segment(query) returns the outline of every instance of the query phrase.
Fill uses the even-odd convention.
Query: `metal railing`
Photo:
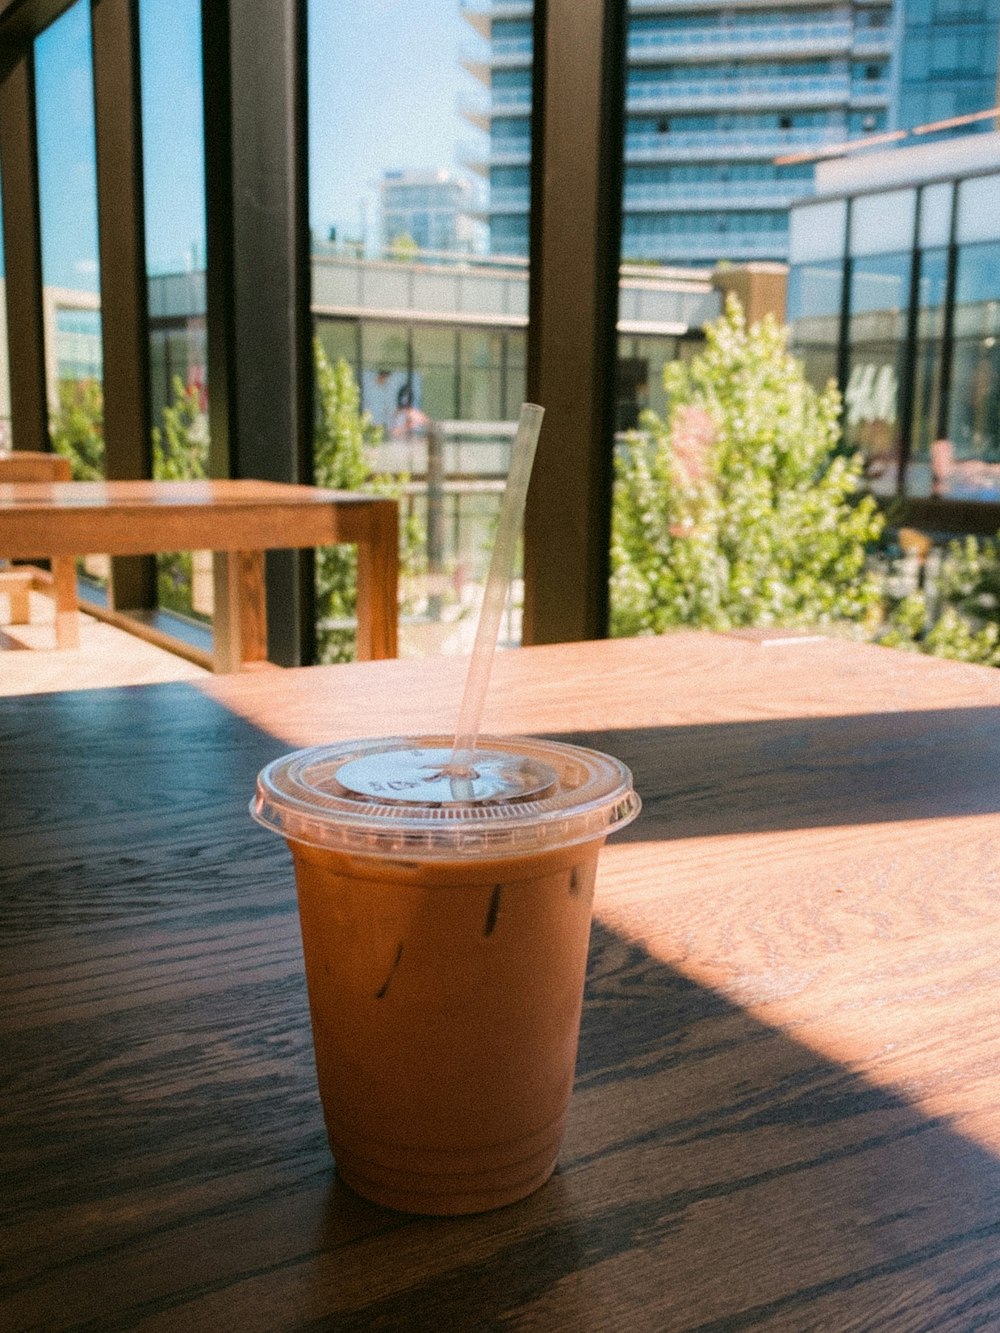
[[[638,185],[630,184],[625,186],[624,199],[626,207],[664,205],[674,203],[690,203],[728,201],[742,205],[752,201],[759,206],[787,207],[793,200],[813,192],[813,183],[810,179],[771,180],[740,180]]]
[[[738,77],[664,80],[634,80],[628,85],[627,102],[630,108],[651,104],[698,104],[709,101],[724,101],[728,105],[736,105],[773,98],[830,101],[847,101],[851,90],[851,79],[846,75],[814,76],[742,78]]]
[[[800,49],[813,45],[848,47],[854,38],[854,27],[849,22],[817,23],[789,23],[785,21],[770,22],[759,20],[751,23],[707,25],[703,27],[681,28],[674,27],[633,29],[629,34],[628,43],[629,53],[633,54],[648,49],[659,50],[689,47],[710,49],[718,45],[747,47],[770,46],[780,43]]]

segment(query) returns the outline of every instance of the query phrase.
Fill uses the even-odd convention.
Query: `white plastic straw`
[[[522,523],[529,481],[545,409],[526,402],[522,407],[512,450],[510,469],[501,505],[495,541],[473,648],[464,690],[452,752],[447,769],[456,777],[469,770],[478,737],[484,701],[491,672],[501,620],[511,581],[514,557]]]

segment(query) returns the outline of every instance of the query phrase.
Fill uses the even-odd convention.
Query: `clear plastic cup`
[[[259,775],[253,818],[287,838],[294,860],[319,1085],[330,1144],[340,1176],[361,1195],[396,1209],[431,1214],[473,1213],[513,1202],[541,1186],[555,1167],[573,1085],[598,852],[609,833],[633,820],[641,807],[626,766],[597,751],[536,739],[483,737],[465,777],[442,773],[451,755],[450,737],[418,737],[359,741],[296,752],[272,763]]]

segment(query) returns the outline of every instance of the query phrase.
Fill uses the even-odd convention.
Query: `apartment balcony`
[[[844,125],[784,130],[746,131],[729,130],[680,132],[644,135],[636,134],[626,136],[625,157],[627,163],[682,161],[687,160],[765,160],[786,152],[841,143],[848,137]]]
[[[846,56],[850,52],[855,35],[853,24],[845,21],[830,23],[807,23],[707,25],[703,28],[632,31],[628,40],[628,57],[631,64],[657,63],[668,57],[672,63],[741,58],[750,53],[759,58],[791,56]]]
[[[490,190],[488,211],[490,215],[527,213],[530,205],[530,190],[528,186],[516,187],[495,187]]]
[[[669,264],[713,263],[721,259],[733,261],[787,261],[788,232],[749,234],[737,232],[693,232],[687,233],[665,233],[633,238],[626,237],[623,241],[623,253],[631,259],[647,259]]]
[[[627,108],[630,113],[670,111],[766,109],[776,107],[823,107],[846,104],[851,97],[851,81],[847,75],[813,77],[700,79],[634,83],[627,93]]]
[[[857,59],[882,58],[890,56],[893,48],[892,36],[890,29],[874,29],[868,30],[856,31],[851,52],[852,56]]]
[[[494,39],[492,43],[492,63],[497,64],[504,62],[508,62],[513,65],[530,64],[533,53],[533,41],[531,36],[525,37],[505,37]]]
[[[851,83],[850,101],[853,108],[863,109],[884,107],[889,101],[891,83],[887,80],[856,80]]]
[[[490,165],[526,165],[530,163],[531,149],[531,140],[527,138],[521,141],[501,141],[490,148],[489,159]]]
[[[813,182],[809,179],[784,181],[745,180],[625,186],[624,199],[625,210],[632,212],[646,212],[699,210],[707,206],[713,209],[743,209],[749,206],[784,209],[813,192]]]
[[[687,12],[704,12],[706,8],[706,0],[629,0],[628,7],[630,14],[658,14],[671,15]],[[762,7],[761,0],[727,0],[725,8],[730,12],[746,13],[749,17],[759,13]],[[830,0],[796,0],[796,9],[815,8],[830,9]],[[868,3],[884,6],[887,0],[868,0]]]
[[[460,7],[461,16],[484,40],[490,40],[493,21],[504,19],[531,20],[534,9],[533,0],[499,0],[491,5],[485,0],[461,0]]]

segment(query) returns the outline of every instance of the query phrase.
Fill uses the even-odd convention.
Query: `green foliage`
[[[163,408],[163,425],[152,429],[153,476],[161,480],[202,480],[208,477],[209,441],[206,416],[201,410],[199,389],[195,386],[187,387],[179,376],[174,376],[172,384],[173,402]]]
[[[409,233],[401,233],[392,239],[388,248],[390,257],[399,262],[411,262],[420,252],[420,247]]]
[[[103,395],[101,380],[96,379],[61,380],[58,386],[58,410],[50,420],[49,430],[54,451],[70,459],[73,479],[83,481],[104,480]]]
[[[314,430],[314,481],[321,487],[370,493],[401,499],[406,479],[394,480],[374,474],[371,451],[381,438],[381,429],[373,426],[367,414],[360,411],[360,391],[349,364],[343,358],[331,363],[318,337],[314,342],[316,420]],[[354,658],[355,638],[357,556],[354,547],[340,545],[316,549],[316,606],[318,659],[322,662],[342,662]],[[415,573],[424,543],[423,530],[412,517],[403,524],[400,543],[401,573]]]
[[[728,297],[724,314],[706,330],[705,350],[689,362],[670,363],[663,374],[669,405],[666,420],[647,412],[642,420],[650,441],[636,438],[618,452],[612,527],[612,630],[614,634],[658,633],[672,626],[697,626],[719,630],[751,625],[819,625],[842,620],[868,622],[876,618],[880,589],[866,569],[866,548],[881,532],[882,521],[872,497],[858,497],[862,461],[839,454],[839,397],[832,386],[820,396],[806,381],[800,364],[787,351],[787,332],[770,317],[748,328],[737,299]]]
[[[162,427],[153,427],[152,434],[153,476],[159,480],[170,481],[204,480],[208,476],[209,442],[207,419],[201,408],[200,395],[197,386],[187,386],[179,376],[174,376],[172,383],[172,402],[162,409]],[[195,614],[191,603],[193,578],[192,552],[164,552],[157,557],[157,584],[159,605],[163,608],[189,615]]]
[[[942,554],[939,566],[928,574],[925,585],[899,598],[887,597],[884,622],[876,636],[882,645],[920,651],[939,657],[1000,667],[1000,536],[982,540],[970,535],[950,542]]]

